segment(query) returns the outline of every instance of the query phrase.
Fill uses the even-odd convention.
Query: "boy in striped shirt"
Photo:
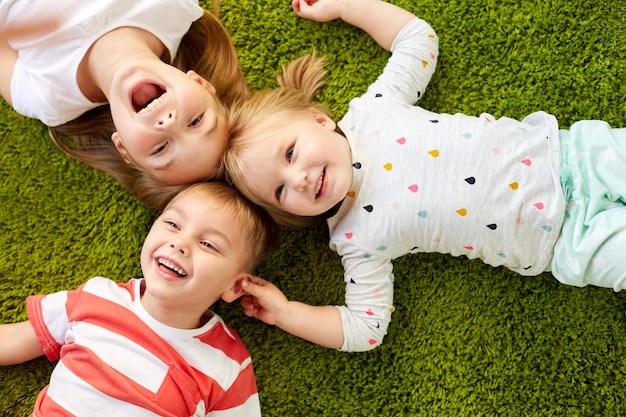
[[[251,278],[251,273],[263,256],[277,245],[278,229],[266,214],[223,183],[212,182],[191,185],[175,197],[155,222],[145,240],[141,254],[142,277],[121,284],[103,277],[93,278],[75,290],[27,297],[28,321],[0,325],[0,365],[18,364],[45,354],[51,360],[59,360],[48,384],[37,397],[33,415],[89,416],[94,415],[171,416],[261,416],[260,405],[250,355],[239,337],[220,317],[210,311],[209,307],[220,298],[231,303],[243,294],[243,283]]]

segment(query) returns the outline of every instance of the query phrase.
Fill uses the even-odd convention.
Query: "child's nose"
[[[296,177],[295,176],[294,187],[297,191],[301,192],[305,191],[308,183],[308,173],[305,171],[301,171]]]
[[[156,124],[158,128],[166,128],[175,123],[176,119],[176,111],[174,110],[170,110],[165,112],[164,113],[160,118],[159,117]]]
[[[188,252],[188,248],[187,250],[186,246],[181,239],[176,239],[170,243],[170,248],[171,248],[176,252],[180,253],[182,255],[186,255]]]

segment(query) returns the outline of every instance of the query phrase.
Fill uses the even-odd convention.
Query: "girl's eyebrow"
[[[266,188],[265,186],[264,189],[260,196],[262,200],[266,202],[270,202],[273,204],[277,202],[277,200],[275,194],[276,186],[272,185],[277,181],[273,180],[268,181],[264,181],[264,183],[269,184]]]
[[[176,158],[174,157],[176,156],[173,156],[169,158],[162,163],[155,166],[154,165],[154,169],[158,171],[165,170],[174,164]]]
[[[252,188],[259,191],[256,196],[265,202],[269,202],[273,205],[277,202],[275,195],[276,183],[279,182],[274,175],[268,175],[266,180],[257,176]],[[280,157],[282,148],[277,146],[278,152],[274,154],[268,152],[267,156],[259,159],[272,165],[277,165],[272,162],[276,157]],[[268,170],[262,165],[262,172],[267,172]]]
[[[204,135],[209,135],[213,133],[217,128],[219,123],[219,119],[217,115],[215,112],[211,112],[211,114],[207,114],[210,112],[206,111],[203,114],[203,115],[201,123],[205,125]],[[207,120],[210,118],[212,120]]]
[[[286,151],[285,148],[284,141],[281,141],[281,142],[277,148],[277,151],[275,155],[276,156],[282,159],[284,156]],[[289,146],[288,144],[287,146]]]
[[[286,155],[289,148],[294,148],[297,140],[295,136],[287,138],[283,138],[280,142],[276,156],[277,155],[281,160],[281,161],[285,162],[287,159]]]

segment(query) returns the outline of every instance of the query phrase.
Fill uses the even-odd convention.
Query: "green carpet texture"
[[[626,416],[626,294],[603,288],[572,288],[559,283],[549,274],[528,278],[472,260],[437,254],[414,254],[395,261],[395,312],[383,346],[366,353],[345,353],[316,346],[244,315],[238,302],[213,306],[238,332],[252,353],[263,411],[268,416]],[[441,37],[438,67],[420,105],[435,112],[478,114],[482,112],[518,118],[540,109],[554,114],[565,129],[579,119],[604,119],[616,127],[626,127],[626,4],[621,0],[390,0],[426,19]],[[121,281],[140,275],[139,253],[145,235],[157,212],[145,208],[105,175],[75,162],[54,147],[43,124],[22,117],[0,102],[0,311],[2,323],[25,320],[25,296],[73,288],[97,274]],[[362,93],[381,71],[389,55],[362,31],[340,21],[319,23],[298,18],[291,10],[290,0],[222,0],[221,15],[235,42],[243,69],[253,89],[273,87],[279,66],[314,49],[328,57],[328,84],[319,98],[341,118],[350,99]],[[313,304],[343,304],[343,272],[339,257],[328,248],[325,226],[299,230],[285,229],[282,248],[264,261],[256,273],[277,284],[289,298]],[[0,369],[0,416],[25,416],[31,411],[38,391],[46,385],[54,365],[43,358]]]

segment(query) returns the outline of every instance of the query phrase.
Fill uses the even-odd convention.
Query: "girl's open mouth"
[[[325,176],[325,168],[324,168],[318,179],[315,190],[315,198],[317,198],[323,196],[323,187]]]
[[[140,114],[147,112],[158,106],[164,99],[166,95],[166,91],[162,86],[151,83],[146,83],[139,85],[133,89],[131,96],[131,100],[134,111]]]

